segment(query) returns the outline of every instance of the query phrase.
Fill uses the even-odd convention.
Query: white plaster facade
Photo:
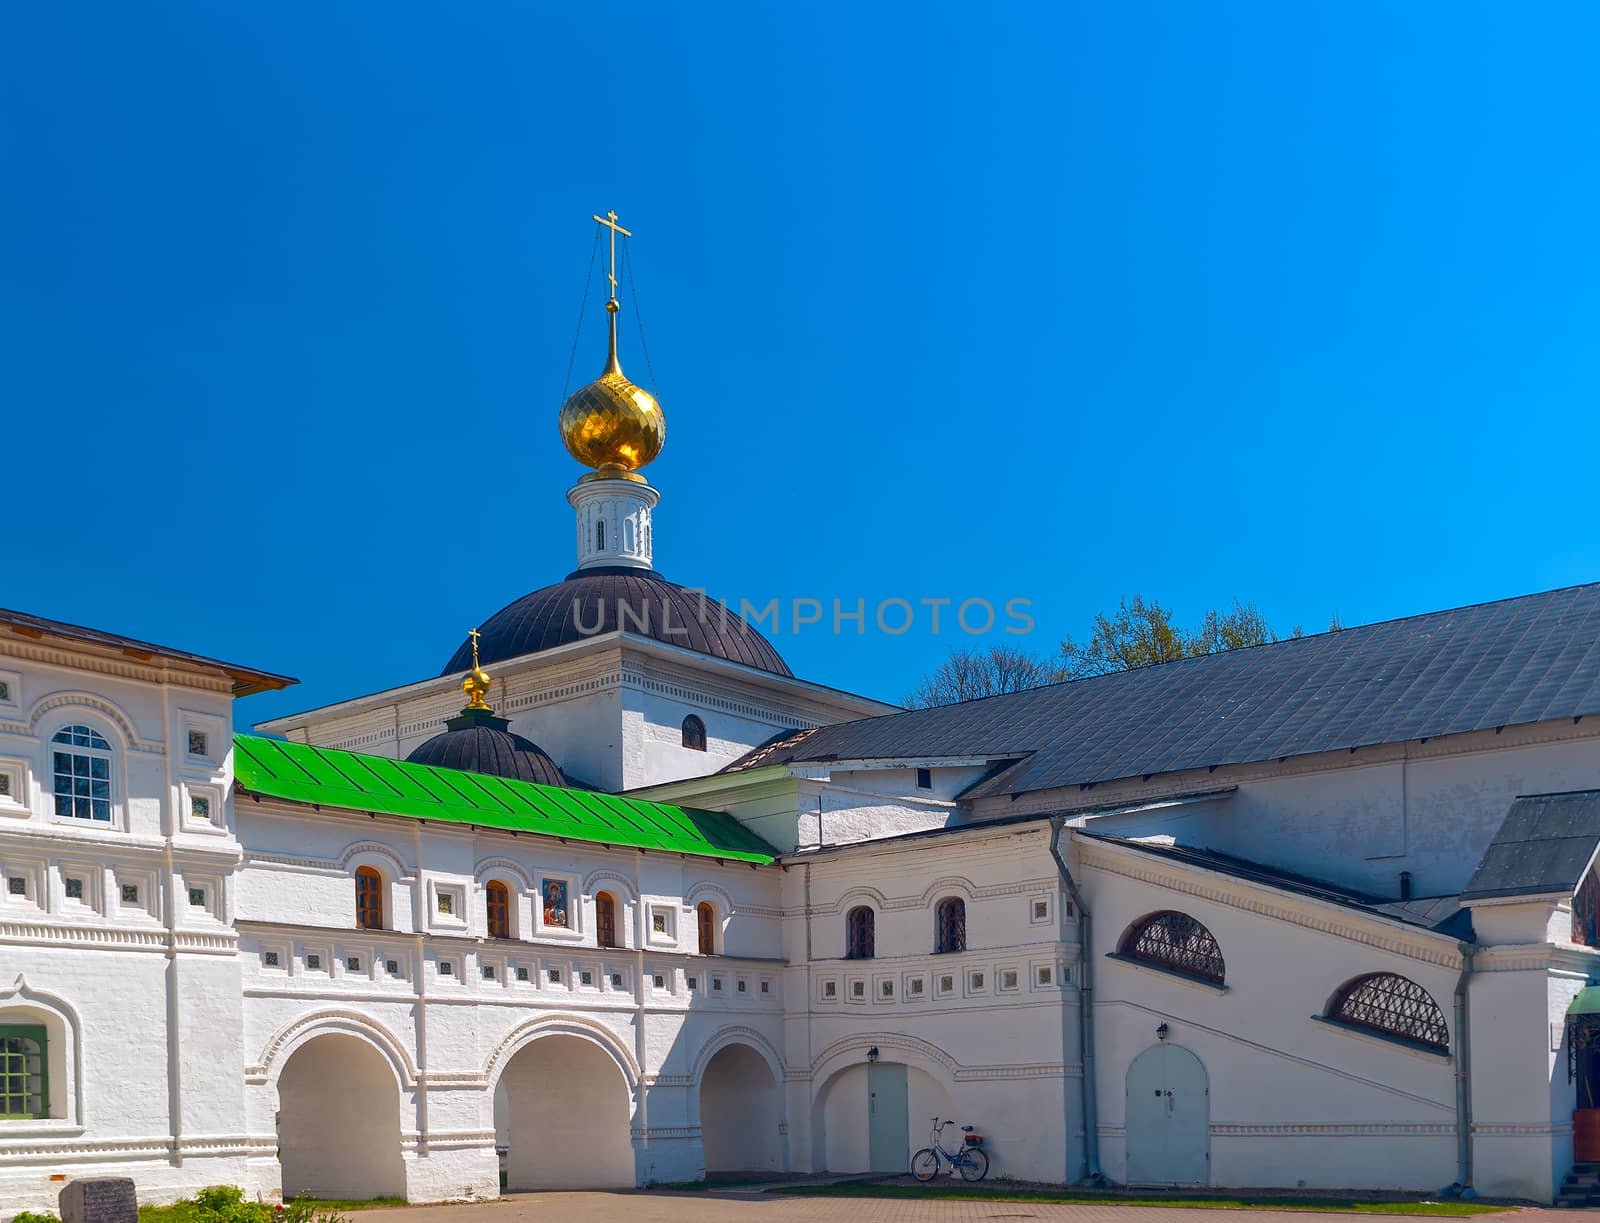
[[[1087,1171],[1080,985],[1092,972],[1098,1161],[1112,1181],[1128,1175],[1128,1076],[1143,1053],[1163,1043],[1190,1051],[1207,1074],[1206,1182],[1216,1185],[1434,1190],[1457,1179],[1457,1027],[1452,1008],[1464,961],[1456,937],[1150,851],[1187,843],[1388,896],[1408,870],[1418,897],[1459,892],[1515,794],[1600,787],[1600,731],[1571,721],[966,804],[956,797],[994,763],[982,757],[901,758],[715,771],[780,730],[882,711],[863,699],[616,633],[497,667],[501,711],[575,776],[733,815],[783,853],[768,867],[236,796],[232,787],[230,682],[222,673],[65,640],[0,636],[0,1023],[48,1031],[49,1116],[0,1120],[0,1214],[51,1206],[64,1176],[130,1174],[153,1202],[226,1181],[267,1196],[300,1188],[429,1199],[523,1187],[687,1181],[719,1168],[861,1171],[878,1159],[866,1096],[877,1067],[904,1067],[907,1151],[924,1145],[931,1115],[969,1121],[984,1133],[996,1176],[1075,1182]],[[1470,975],[1472,1155],[1478,1192],[1548,1201],[1571,1161],[1571,1108],[1559,1020],[1595,967],[1596,952],[1570,942],[1570,896],[1475,906]],[[402,757],[460,704],[455,677],[441,677],[275,724],[299,740]],[[1341,984],[1370,972],[1394,972],[1425,988],[1450,1022],[1451,1052],[1427,1052],[1320,1020]],[[1221,988],[1113,957],[1128,927],[1161,909],[1184,912],[1212,932],[1228,965]],[[51,814],[52,734],[88,725],[110,744],[111,819],[101,824]],[[385,929],[356,928],[354,872],[369,865],[383,877]],[[965,950],[935,953],[935,910],[949,896],[965,903]],[[545,878],[569,882],[572,928],[545,929],[537,901]],[[873,958],[846,959],[846,916],[860,904],[876,915]],[[1050,852],[1053,813],[1064,817],[1065,859],[1092,924],[1092,946]],[[488,938],[484,888],[504,882],[513,898],[510,939]],[[597,946],[594,903],[602,890],[617,899],[618,947]],[[703,900],[716,912],[716,955],[699,954],[694,915]],[[709,750],[686,750],[677,734],[687,711],[705,719]]]

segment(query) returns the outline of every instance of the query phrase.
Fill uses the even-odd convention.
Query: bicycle
[[[962,1126],[963,1138],[962,1144],[954,1154],[942,1146],[942,1130],[956,1122],[935,1117],[930,1135],[931,1146],[917,1151],[911,1161],[911,1172],[918,1181],[928,1182],[938,1173],[941,1158],[950,1165],[952,1174],[959,1173],[964,1180],[974,1182],[983,1179],[989,1168],[989,1159],[983,1147],[983,1138],[973,1132],[973,1126]]]

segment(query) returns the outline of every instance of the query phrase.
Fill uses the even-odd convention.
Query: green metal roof
[[[538,785],[507,778],[393,760],[376,756],[240,734],[234,736],[236,783],[247,793],[302,803],[517,831],[598,843],[765,864],[775,861],[776,851],[727,814],[579,790]]]

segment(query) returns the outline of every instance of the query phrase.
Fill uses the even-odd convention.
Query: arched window
[[[964,901],[958,897],[948,897],[939,901],[936,907],[936,953],[961,952],[966,950],[966,918]]]
[[[511,937],[510,910],[510,893],[508,887],[503,882],[497,880],[488,882],[485,889],[488,937],[507,940]]]
[[[714,908],[710,903],[702,902],[697,905],[698,950],[701,955],[716,955],[716,917]]]
[[[1121,955],[1170,971],[1218,985],[1224,984],[1225,964],[1216,939],[1206,927],[1194,918],[1176,911],[1163,911],[1148,916],[1134,923],[1123,936],[1119,949]]]
[[[859,906],[850,910],[847,915],[847,940],[846,959],[872,959],[875,954],[875,912],[870,906]]]
[[[376,869],[369,866],[364,866],[357,869],[355,877],[356,889],[356,915],[358,927],[365,929],[384,929],[383,877]]]
[[[595,897],[597,944],[602,947],[619,947],[616,932],[616,908],[614,898],[607,892],[598,892]]]
[[[85,725],[71,725],[61,729],[52,736],[54,812],[56,816],[106,822],[111,820],[110,745],[102,735]]]
[[[707,745],[707,738],[705,724],[698,716],[691,714],[685,718],[682,724],[682,745],[689,750],[706,751]]]
[[[46,1029],[41,1025],[0,1024],[0,1119],[44,1118],[49,1116],[48,1059]]]
[[[596,547],[597,551],[604,551],[606,547],[605,521],[602,519],[596,523]]]
[[[1449,1035],[1443,1013],[1428,991],[1412,980],[1392,973],[1377,973],[1359,977],[1342,987],[1329,1007],[1325,1017],[1330,1020],[1380,1034],[1438,1052],[1449,1052]]]

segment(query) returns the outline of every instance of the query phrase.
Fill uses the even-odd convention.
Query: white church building
[[[525,1189],[690,1182],[718,1172],[904,1171],[936,1115],[978,1127],[997,1175],[1047,1182],[1454,1191],[1551,1201],[1575,1165],[1600,1159],[1595,1062],[1580,992],[1600,974],[1600,585],[1558,590],[910,713],[799,678],[738,612],[652,569],[654,490],[639,474],[665,438],[660,407],[617,366],[615,298],[607,370],[562,409],[567,448],[590,470],[567,495],[576,513],[578,569],[491,615],[436,675],[240,732],[233,702],[291,679],[21,612],[0,611],[0,1215],[50,1207],[68,1178],[126,1174],[149,1202],[228,1182],[255,1194],[433,1199]]]

